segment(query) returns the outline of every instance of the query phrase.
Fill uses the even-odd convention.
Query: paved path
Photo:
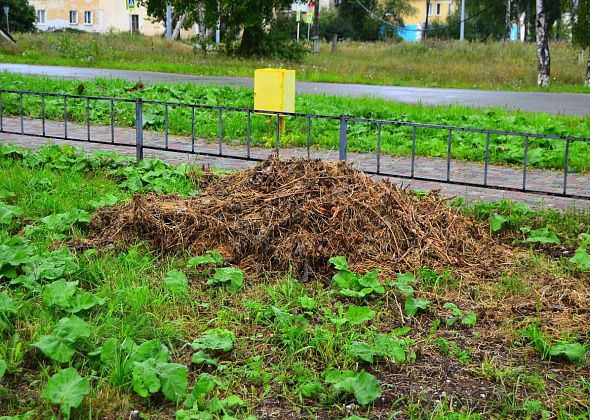
[[[545,112],[553,114],[590,115],[590,94],[494,91],[457,89],[425,88],[326,83],[297,82],[297,93],[318,94],[353,97],[364,96],[377,97],[392,101],[407,103],[420,103],[428,105],[458,104],[473,107],[499,107],[511,110],[519,110],[535,112]],[[32,65],[0,63],[0,71],[83,80],[89,80],[97,78],[112,78],[128,80],[133,82],[142,81],[152,83],[192,83],[243,86],[252,87],[253,83],[251,78],[237,78],[189,75],[141,71]],[[11,86],[5,86],[7,90]]]
[[[461,196],[470,201],[492,201],[507,198],[527,203],[536,208],[569,208],[590,209],[590,201],[537,195],[432,182],[400,180],[399,178],[390,178],[393,182],[425,190],[440,189],[445,196]],[[91,139],[103,143],[70,142],[87,150],[106,149],[125,154],[135,155],[135,130],[131,128],[115,127],[115,141],[130,147],[109,145],[111,138],[111,126],[91,126]],[[165,151],[158,151],[145,149],[144,157],[156,156],[166,161],[177,164],[183,162],[208,164],[227,169],[243,169],[253,166],[256,162]],[[558,172],[529,169],[527,185],[531,188],[552,192],[561,192],[563,185],[563,172]],[[503,187],[520,187],[522,180],[522,171],[514,168],[490,165],[488,176],[488,184]],[[467,182],[483,182],[483,165],[453,160],[451,164],[452,172],[451,180]],[[416,157],[415,175],[429,178],[442,179],[446,174],[446,159]],[[381,156],[381,172],[409,175],[411,161],[409,157],[396,157],[385,155]],[[590,175],[569,173],[568,178],[568,193],[590,196]],[[48,142],[46,138],[0,133],[0,141],[10,142],[27,147],[38,147]],[[376,163],[376,155],[369,153],[349,153],[348,158],[358,169],[375,171]],[[237,142],[227,139],[222,144],[224,154],[245,157],[247,148]],[[162,132],[144,131],[144,146],[164,147],[164,136]],[[191,139],[179,136],[169,136],[169,147],[179,150],[191,151]],[[338,160],[338,150],[311,149],[310,157],[333,161]],[[196,152],[217,154],[219,150],[219,143],[196,140],[195,145]],[[85,125],[68,123],[68,136],[81,139],[87,139],[87,129]],[[63,136],[64,131],[63,122],[47,121],[46,126],[46,136]],[[42,131],[41,120],[26,119],[24,123],[25,133],[40,134]],[[280,150],[281,157],[307,157],[307,150],[300,148],[286,148]],[[5,117],[3,121],[5,131],[20,131],[20,119]],[[269,149],[253,147],[250,152],[252,157],[264,159],[273,151]],[[58,144],[69,143],[62,140],[54,140]]]

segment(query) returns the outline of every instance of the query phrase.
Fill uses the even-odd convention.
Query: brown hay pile
[[[188,198],[175,196],[137,195],[128,203],[99,211],[91,221],[90,242],[95,247],[117,242],[132,243],[140,240],[149,242],[154,248],[166,253],[187,249],[195,256],[213,248],[221,252],[229,263],[237,265],[250,274],[286,272],[292,266],[300,279],[330,273],[329,257],[341,255],[346,256],[352,268],[361,272],[378,267],[387,275],[427,267],[440,270],[450,266],[456,272],[469,272],[482,275],[495,273],[499,265],[507,261],[508,255],[491,237],[488,228],[446,204],[444,199],[435,194],[421,196],[398,188],[387,181],[377,182],[346,164],[296,159],[285,161],[272,157],[258,167],[224,177],[208,186],[200,196]]]

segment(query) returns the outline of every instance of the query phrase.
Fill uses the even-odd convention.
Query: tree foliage
[[[9,6],[9,22],[10,32],[31,32],[35,30],[36,13],[34,7],[29,4],[28,0],[1,0],[0,7]],[[0,10],[0,28],[5,31],[7,31],[6,16],[1,8]]]
[[[329,39],[335,34],[342,38],[366,41],[373,41],[388,36],[394,35],[396,31],[394,25],[403,26],[404,17],[413,14],[416,10],[408,0],[343,0],[336,13],[326,13],[321,25],[322,36]]]
[[[573,42],[581,48],[590,48],[590,0],[579,0],[579,4],[576,17],[575,22],[572,29],[573,35]]]

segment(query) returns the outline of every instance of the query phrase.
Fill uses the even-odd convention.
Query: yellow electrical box
[[[295,112],[295,87],[296,83],[295,74],[295,70],[273,69],[261,69],[255,70],[254,85],[254,109],[260,111],[287,112]]]

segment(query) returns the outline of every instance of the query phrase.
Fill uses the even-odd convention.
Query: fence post
[[[340,121],[340,126],[339,149],[339,160],[343,161],[347,161],[347,117],[342,114]]]
[[[141,98],[136,98],[136,117],[135,121],[136,135],[136,155],[137,163],[139,164],[143,158],[143,106]]]

